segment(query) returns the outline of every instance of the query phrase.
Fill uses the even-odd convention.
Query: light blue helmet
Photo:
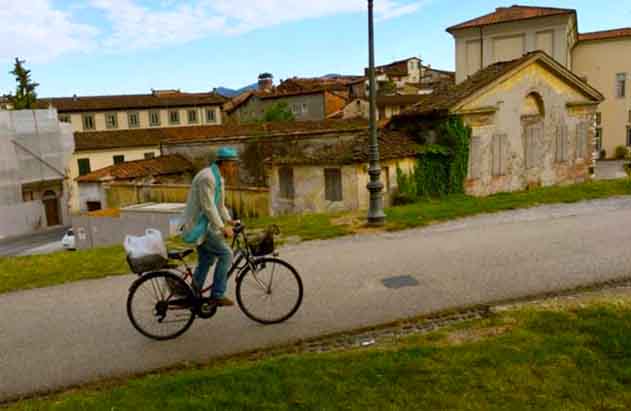
[[[239,154],[237,149],[230,147],[222,147],[220,148],[219,148],[216,154],[216,161],[238,161],[239,159]]]

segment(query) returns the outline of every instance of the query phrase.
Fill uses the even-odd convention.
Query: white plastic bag
[[[167,249],[162,237],[162,235],[160,231],[153,229],[147,229],[144,236],[139,237],[126,235],[124,242],[124,247],[127,254],[130,258],[135,259],[150,256],[161,256],[165,259],[167,259]]]

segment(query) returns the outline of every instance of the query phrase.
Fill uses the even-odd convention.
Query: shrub
[[[621,160],[627,158],[629,151],[627,147],[620,145],[615,148],[614,154],[614,158],[618,160]]]

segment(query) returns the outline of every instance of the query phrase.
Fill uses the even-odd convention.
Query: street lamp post
[[[368,215],[367,219],[370,226],[379,226],[385,224],[385,216],[383,208],[383,200],[382,191],[384,187],[380,180],[381,170],[379,163],[379,150],[376,119],[376,89],[375,68],[374,45],[373,3],[373,0],[368,0],[369,28],[369,75],[370,111],[369,115],[370,131],[370,148],[369,152],[370,160],[369,172],[370,180],[366,187],[370,193],[370,198]]]

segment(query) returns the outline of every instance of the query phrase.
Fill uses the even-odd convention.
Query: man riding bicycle
[[[227,274],[232,264],[233,254],[225,239],[234,236],[232,227],[237,223],[232,219],[225,205],[225,179],[231,180],[237,176],[239,155],[235,148],[223,147],[217,151],[216,160],[209,166],[200,171],[193,179],[188,197],[184,218],[182,237],[185,242],[196,245],[198,254],[198,264],[193,277],[193,287],[196,293],[200,295],[212,264],[216,262],[210,303],[217,306],[233,306],[234,302],[225,296],[227,285]]]

